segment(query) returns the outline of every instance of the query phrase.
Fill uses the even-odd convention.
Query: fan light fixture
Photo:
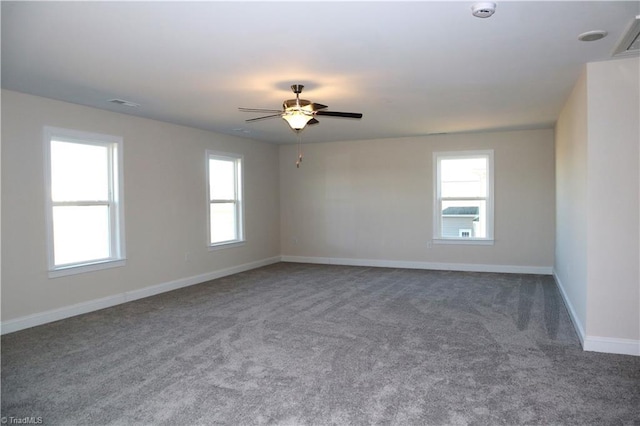
[[[283,102],[283,110],[282,117],[289,125],[293,131],[297,133],[301,132],[314,117],[314,107],[310,101],[298,98],[304,86],[300,85],[293,85],[292,89],[296,95],[296,99],[287,100]]]
[[[299,132],[303,130],[307,124],[313,117],[312,112],[306,113],[303,109],[293,108],[287,108],[283,114],[282,113],[282,118],[286,121],[294,132]]]
[[[317,103],[313,103],[305,99],[300,99],[300,94],[305,86],[299,84],[295,84],[290,87],[296,96],[296,98],[283,101],[282,110],[254,108],[239,108],[239,110],[244,112],[261,113],[270,114],[264,116],[246,120],[246,122],[251,122],[279,117],[283,118],[297,136],[298,142],[298,158],[296,162],[296,167],[300,167],[302,160],[301,140],[302,138],[301,132],[308,126],[320,123],[315,117],[322,116],[359,119],[364,115],[362,113],[327,111],[328,106]]]
[[[279,117],[283,118],[292,130],[297,134],[301,132],[308,126],[317,124],[320,122],[314,117],[321,116],[358,119],[362,118],[362,113],[327,111],[328,106],[317,103],[313,103],[305,99],[300,99],[300,94],[305,86],[298,84],[293,84],[291,88],[296,97],[283,102],[281,110],[272,109],[250,108],[239,108],[240,111],[258,113],[268,113],[269,115],[246,120],[246,122],[250,122]]]

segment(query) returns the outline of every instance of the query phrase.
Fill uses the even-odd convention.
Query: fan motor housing
[[[292,99],[284,101],[283,106],[284,110],[291,108],[298,107],[296,106],[303,107],[311,105],[311,103],[309,100],[301,99]]]

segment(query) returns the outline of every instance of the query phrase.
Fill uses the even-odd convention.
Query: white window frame
[[[123,137],[48,126],[44,126],[43,132],[44,152],[45,202],[46,212],[48,277],[53,278],[124,266],[126,261],[124,212],[123,157]],[[109,156],[109,193],[108,200],[100,202],[85,201],[69,202],[56,202],[52,201],[51,148],[53,140],[89,145],[103,146],[108,148]],[[53,207],[64,205],[105,205],[109,205],[109,215],[110,219],[109,230],[109,257],[61,265],[55,265],[54,246],[54,234]]]
[[[494,150],[479,150],[477,151],[460,151],[438,152],[433,152],[434,188],[434,199],[433,203],[434,207],[433,224],[433,243],[438,244],[490,245],[494,244]],[[456,159],[469,159],[483,157],[487,159],[487,192],[486,197],[459,197],[443,199],[441,192],[441,160]],[[485,200],[486,204],[486,237],[443,237],[441,233],[442,231],[442,202],[448,200],[467,200],[472,201]]]
[[[244,208],[243,186],[244,176],[244,156],[232,153],[206,150],[206,191],[207,243],[209,250],[214,250],[242,245],[245,243]],[[234,162],[234,175],[235,179],[234,186],[234,199],[225,200],[217,199],[210,199],[210,170],[209,168],[211,159]],[[213,243],[211,240],[211,224],[210,205],[213,203],[233,203],[235,207],[234,211],[236,216],[235,221],[236,225],[235,234],[235,239]]]

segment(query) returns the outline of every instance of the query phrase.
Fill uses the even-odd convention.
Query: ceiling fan
[[[328,106],[317,103],[313,103],[304,99],[300,99],[299,95],[303,91],[304,86],[300,84],[295,84],[290,87],[297,97],[294,99],[290,99],[283,102],[282,110],[251,108],[238,108],[242,112],[265,113],[269,113],[269,115],[245,120],[250,122],[279,117],[283,118],[294,132],[299,133],[308,125],[318,124],[320,122],[314,117],[321,116],[360,119],[364,115],[360,113],[329,111],[325,110]]]

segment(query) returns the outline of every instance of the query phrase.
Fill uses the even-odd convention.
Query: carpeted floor
[[[191,287],[15,333],[2,337],[2,417],[41,417],[44,424],[75,425],[185,424],[389,425],[598,424],[640,424],[640,357],[583,352],[551,276],[452,272],[280,263]]]

